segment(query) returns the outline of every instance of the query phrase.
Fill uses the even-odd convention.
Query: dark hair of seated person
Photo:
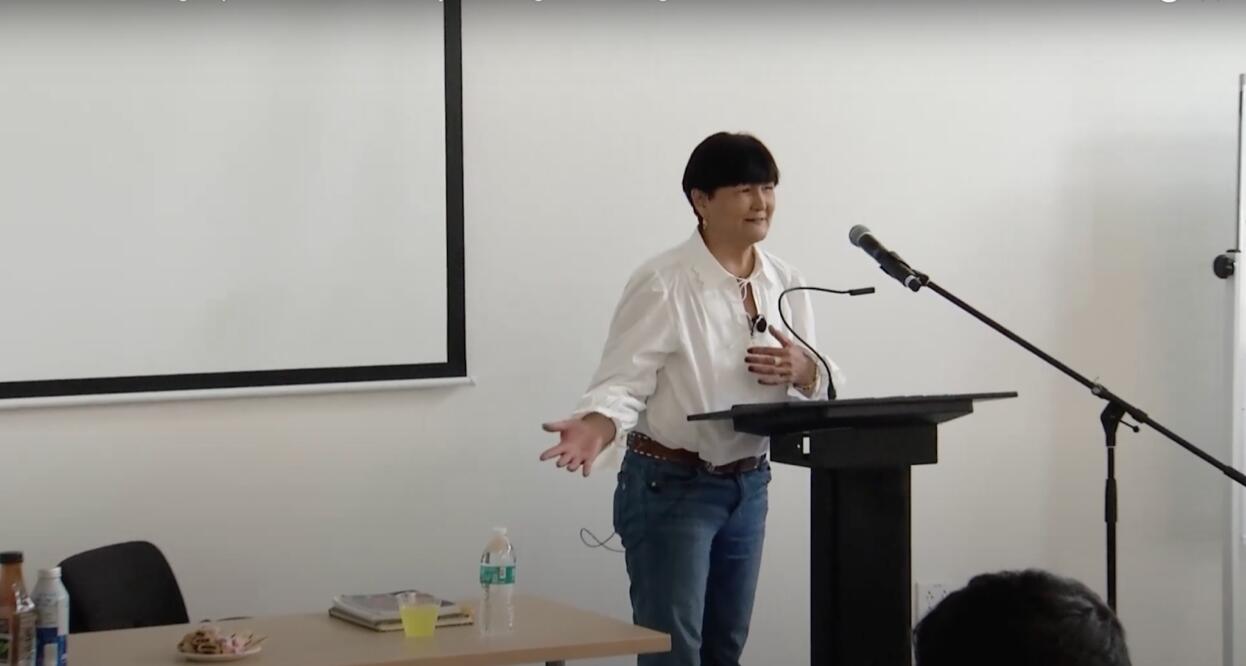
[[[914,632],[915,666],[1130,666],[1124,629],[1113,611],[1087,586],[1077,581],[1037,570],[1001,572],[976,576],[965,587],[950,594],[920,621]]]

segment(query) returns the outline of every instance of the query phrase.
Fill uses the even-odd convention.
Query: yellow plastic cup
[[[437,622],[439,606],[436,599],[429,595],[412,592],[406,592],[397,594],[398,600],[399,612],[405,635],[409,637],[428,637],[433,635]]]

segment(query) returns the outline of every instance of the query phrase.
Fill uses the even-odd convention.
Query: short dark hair
[[[952,593],[927,614],[914,631],[916,666],[992,666],[1000,664],[1015,666],[1131,666],[1123,628],[1113,611],[1092,591],[1080,582],[1037,570],[1029,570],[980,575],[972,579],[966,587]]]
[[[779,169],[769,149],[756,137],[745,133],[718,132],[708,137],[695,147],[685,168],[682,183],[683,192],[692,206],[692,191],[696,189],[711,195],[720,187],[745,184],[766,183],[779,184]],[[694,214],[701,218],[693,205]]]

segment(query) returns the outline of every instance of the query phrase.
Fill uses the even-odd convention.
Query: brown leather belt
[[[664,461],[696,467],[716,475],[727,475],[752,471],[762,466],[766,459],[766,455],[744,458],[722,465],[713,465],[699,457],[698,453],[682,449],[669,448],[641,433],[632,431],[628,436],[627,448],[640,455]]]

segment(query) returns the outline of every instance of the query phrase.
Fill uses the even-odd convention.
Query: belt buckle
[[[708,461],[704,460],[700,461],[703,469],[708,473],[714,475],[720,475],[737,473],[750,470],[742,469],[745,463],[745,458],[721,465],[715,465]]]

